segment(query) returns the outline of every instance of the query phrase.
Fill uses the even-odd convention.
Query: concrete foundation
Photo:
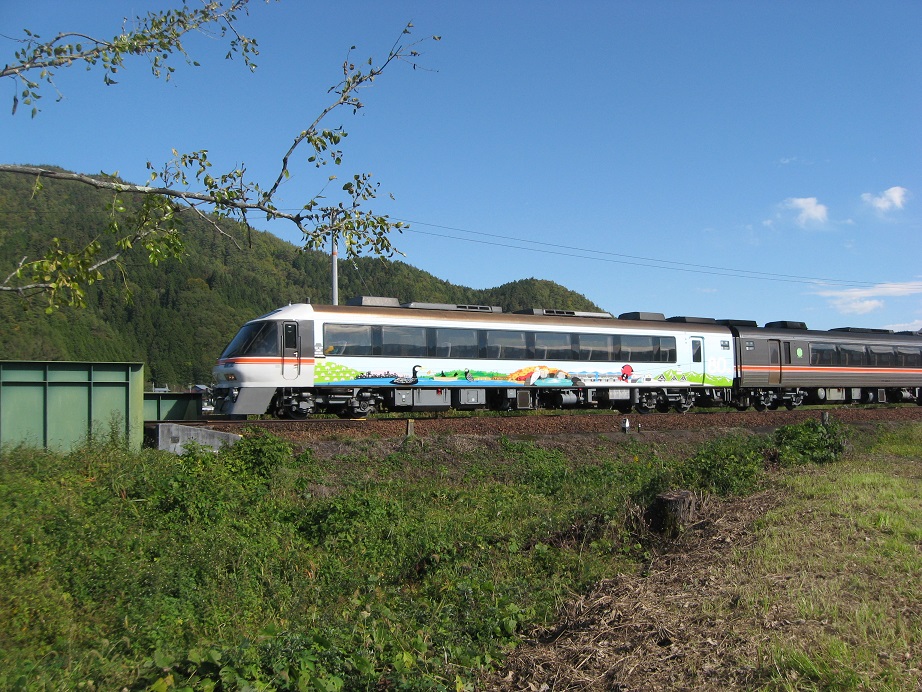
[[[230,446],[240,439],[240,435],[222,432],[200,427],[195,427],[172,423],[161,423],[157,425],[158,435],[158,449],[165,450],[178,454],[183,454],[185,445],[190,441],[217,451],[223,446]]]

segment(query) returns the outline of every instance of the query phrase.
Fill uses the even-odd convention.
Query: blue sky
[[[424,71],[397,64],[364,94],[366,109],[331,120],[349,131],[340,178],[371,171],[384,192],[372,209],[411,223],[411,229],[394,239],[406,262],[451,282],[481,288],[530,277],[557,281],[615,314],[637,310],[725,318],[805,321],[812,329],[852,326],[922,329],[922,40],[922,2],[904,1],[501,2],[323,2],[255,0],[239,28],[260,42],[259,68],[252,74],[212,39],[201,37],[186,42],[201,68],[179,64],[171,82],[152,79],[145,61],[129,64],[116,86],[103,87],[101,74],[74,68],[60,72],[56,81],[63,100],[46,91],[41,113],[31,120],[27,110],[0,118],[0,161],[53,164],[83,172],[116,171],[129,181],[146,181],[145,162],[166,162],[172,150],[208,149],[216,167],[245,165],[256,178],[271,181],[293,137],[318,114],[351,44],[355,59],[384,55],[407,22],[413,21],[415,38],[438,33],[443,40],[422,46]],[[17,38],[25,27],[48,37],[64,29],[109,37],[117,33],[123,18],[177,5],[166,1],[0,1],[0,35]],[[299,207],[326,179],[301,164],[285,187],[282,206]],[[296,243],[290,228],[254,223]],[[10,60],[16,44],[0,37],[4,53]],[[13,85],[0,94],[11,103]]]

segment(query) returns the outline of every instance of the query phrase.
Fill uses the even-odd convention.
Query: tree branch
[[[440,40],[439,36],[403,44],[413,25],[408,23],[380,65],[369,59],[365,68],[355,66],[350,50],[342,66],[343,78],[326,92],[335,96],[297,136],[281,158],[279,172],[267,189],[248,179],[245,166],[213,176],[207,150],[179,154],[158,169],[148,162],[149,185],[126,183],[106,174],[90,175],[17,164],[0,164],[0,172],[76,183],[116,193],[117,211],[125,212],[117,196],[128,192],[145,200],[133,221],[138,231],[126,234],[114,218],[108,231],[115,235],[119,252],[98,260],[101,247],[97,240],[75,254],[63,248],[56,238],[45,257],[30,263],[23,260],[1,285],[0,290],[15,291],[14,283],[30,270],[34,280],[20,289],[46,289],[53,309],[58,295],[66,295],[66,303],[83,305],[84,285],[102,279],[101,267],[118,262],[123,252],[141,242],[154,265],[162,258],[181,255],[182,243],[175,216],[176,210],[188,208],[212,225],[218,233],[238,244],[221,226],[221,219],[233,219],[250,228],[248,214],[261,213],[266,219],[291,222],[302,233],[306,247],[318,248],[332,231],[344,240],[347,256],[354,257],[366,249],[382,257],[396,253],[388,234],[402,229],[404,224],[360,208],[375,197],[378,187],[368,174],[356,174],[341,187],[343,201],[327,200],[327,188],[336,176],[328,176],[319,193],[308,199],[295,214],[278,208],[275,199],[282,182],[290,176],[293,156],[304,146],[310,147],[306,162],[316,168],[343,163],[339,145],[347,133],[340,127],[321,129],[323,122],[342,107],[351,107],[353,114],[363,107],[357,91],[372,84],[391,64],[401,60],[417,68],[418,45],[426,40]],[[204,0],[202,10],[181,9],[149,14],[137,20],[140,27],[106,42],[75,33],[61,33],[50,42],[40,43],[39,37],[27,31],[26,47],[15,54],[19,62],[0,71],[0,77],[19,79],[27,88],[22,92],[26,104],[38,99],[38,84],[24,75],[40,68],[40,78],[53,85],[53,69],[84,60],[89,68],[101,61],[109,85],[111,76],[129,55],[153,54],[152,73],[158,77],[167,57],[178,52],[191,62],[180,40],[187,32],[218,24],[222,35],[233,34],[228,55],[239,50],[250,68],[255,67],[250,58],[257,53],[255,41],[239,33],[235,27],[236,13],[245,10],[249,0],[234,0],[225,8],[221,0]],[[81,37],[93,43],[86,49],[79,43],[64,43]]]
[[[245,63],[252,69],[256,69],[252,58],[259,53],[256,41],[240,33],[235,24],[239,13],[247,11],[248,0],[232,0],[226,8],[221,0],[203,0],[203,6],[198,9],[183,8],[150,13],[134,18],[135,28],[128,30],[124,25],[121,33],[108,40],[77,32],[62,32],[49,41],[42,41],[40,36],[26,29],[24,38],[14,40],[25,46],[15,53],[16,61],[0,68],[0,78],[8,77],[18,80],[22,91],[13,95],[13,111],[15,115],[22,95],[24,105],[33,105],[40,99],[39,82],[43,81],[55,89],[54,76],[55,70],[84,62],[88,70],[102,62],[105,85],[117,84],[113,78],[128,56],[152,55],[151,72],[156,77],[160,77],[165,69],[167,81],[175,68],[166,64],[173,54],[181,54],[189,64],[198,65],[188,55],[181,40],[192,31],[206,32],[211,26],[217,26],[222,37],[229,32],[234,36],[229,45],[228,59],[236,52],[242,53]],[[37,71],[39,75],[36,80],[27,76]],[[32,110],[33,117],[40,111],[35,105]],[[90,44],[85,47],[81,40]]]

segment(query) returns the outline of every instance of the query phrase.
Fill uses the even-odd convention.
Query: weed
[[[95,688],[152,687],[337,690],[464,688],[482,667],[494,665],[525,628],[552,620],[562,600],[620,569],[639,551],[628,527],[632,508],[677,485],[722,494],[739,494],[758,487],[764,473],[766,439],[738,437],[710,442],[684,461],[669,458],[661,449],[632,441],[614,449],[594,442],[590,451],[548,449],[533,441],[503,441],[446,455],[441,446],[414,441],[381,460],[362,450],[328,460],[304,451],[295,457],[287,442],[255,429],[233,447],[217,452],[191,445],[181,457],[150,450],[133,454],[114,438],[64,455],[15,447],[0,453],[0,667],[0,687],[72,688],[91,679]],[[891,498],[839,528],[867,536],[901,562],[903,574],[917,573],[912,487],[891,489]],[[774,439],[785,454],[816,460],[815,447],[827,448],[831,433],[811,430]],[[849,683],[818,667],[812,650],[805,659],[779,648],[775,664],[814,680]],[[827,617],[833,611],[820,591],[803,595],[802,612]],[[865,631],[883,633],[887,622],[868,609],[860,617]],[[870,473],[852,487],[880,487],[879,479]],[[766,604],[770,596],[745,595],[745,603]],[[787,544],[792,553],[804,539],[791,535]],[[907,585],[905,599],[916,601],[919,594]],[[907,624],[905,638],[918,636]]]
[[[244,432],[242,438],[221,455],[225,464],[232,473],[247,473],[262,478],[268,478],[276,467],[290,463],[292,455],[292,448],[289,442],[270,433],[263,428],[255,427],[249,427]]]
[[[842,642],[835,641],[826,643],[821,651],[813,653],[789,646],[775,648],[770,655],[771,677],[780,682],[781,689],[857,690],[863,687],[862,677],[852,668],[848,659],[847,648]]]
[[[758,485],[764,475],[765,443],[762,437],[736,435],[728,437],[715,439],[706,443],[679,468],[679,475],[685,487],[712,492],[719,495],[738,495],[753,491]]]
[[[824,423],[814,420],[809,420],[799,424],[786,426],[777,429],[774,438],[777,449],[778,461],[785,466],[830,463],[839,459],[845,449],[846,439],[842,426],[834,421]]]

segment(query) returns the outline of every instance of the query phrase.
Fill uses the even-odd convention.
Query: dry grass
[[[647,544],[652,557],[641,574],[620,575],[601,583],[590,593],[567,604],[554,627],[532,631],[497,676],[482,682],[483,689],[516,690],[785,689],[922,690],[922,464],[918,444],[886,443],[837,465],[780,475],[772,489],[748,498],[728,501],[704,500],[696,522],[672,544]]]

